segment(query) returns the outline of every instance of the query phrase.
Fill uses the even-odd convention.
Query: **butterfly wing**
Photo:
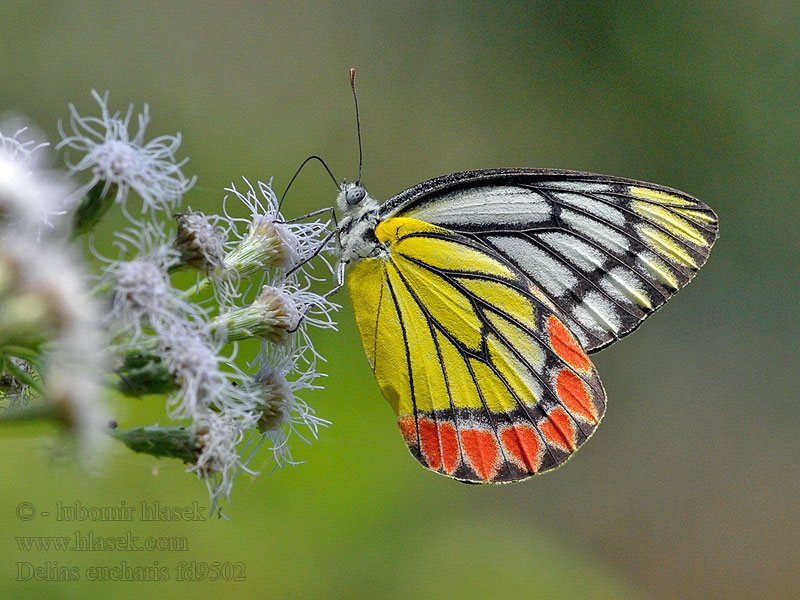
[[[554,312],[552,305],[517,267],[472,238],[414,219],[393,217],[376,226],[375,236],[389,248],[385,255],[360,260],[351,267],[347,280],[365,350],[384,396],[394,408],[401,432],[413,455],[429,469],[467,482],[502,482],[523,479],[560,465],[591,435],[605,411],[605,394],[594,368],[578,342]]]
[[[587,351],[596,351],[628,334],[688,282],[707,259],[718,232],[717,216],[707,205],[680,191],[634,180],[569,171],[520,169],[498,169],[451,174],[419,184],[386,202],[381,208],[381,217],[409,217],[444,227],[480,243],[515,264],[557,308],[559,314]]]

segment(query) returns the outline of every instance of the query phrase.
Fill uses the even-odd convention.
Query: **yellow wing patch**
[[[386,281],[384,262],[373,259],[368,259],[356,263],[348,273],[348,284],[351,290],[358,290],[358,298],[352,298],[356,322],[361,334],[368,360],[385,397],[397,413],[408,414],[413,411],[411,388],[403,329],[399,313]]]
[[[669,193],[649,188],[634,186],[630,186],[630,192],[631,196],[653,202],[661,204],[684,206],[693,206],[697,203],[691,201]]]
[[[409,289],[429,313],[431,318],[440,323],[446,322],[448,330],[461,342],[473,350],[479,349],[481,345],[480,321],[471,304],[470,300],[442,277],[429,270],[419,267],[401,255],[393,256],[393,265]]]
[[[491,274],[508,279],[516,279],[515,273],[502,262],[482,251],[464,244],[455,242],[451,239],[411,234],[441,234],[449,231],[414,219],[406,218],[393,218],[380,223],[376,229],[376,236],[383,242],[393,247],[393,251],[408,258],[422,262],[431,267],[443,270],[459,270],[466,273]]]
[[[681,265],[692,268],[697,268],[696,262],[684,247],[683,247],[672,238],[661,230],[650,225],[638,224],[636,228],[642,236],[643,241],[655,251],[660,254]]]
[[[347,280],[361,337],[380,388],[395,411],[402,433],[412,453],[424,466],[443,474],[467,481],[492,482],[519,480],[560,465],[591,434],[605,408],[604,394],[594,369],[574,368],[576,350],[553,338],[545,324],[554,313],[527,278],[505,259],[451,231],[409,218],[392,218],[379,224],[375,234],[385,245],[380,256],[361,260],[350,269]],[[597,419],[588,421],[585,414],[597,415]]]
[[[510,386],[511,390],[519,401],[528,406],[533,406],[537,404],[541,395],[541,385],[535,381],[535,376],[533,371],[529,366],[524,364],[514,355],[512,351],[495,336],[489,335],[487,341],[491,361],[498,369],[503,378]],[[504,410],[510,410],[514,408],[513,404]]]
[[[438,358],[438,353],[433,337],[433,332],[428,323],[420,305],[403,282],[396,268],[391,264],[388,268],[388,280],[400,314],[406,345],[405,351],[411,366],[411,380],[413,395],[413,403],[417,410],[431,411],[435,409],[439,410],[450,407],[444,376]],[[383,332],[378,330],[377,344],[383,343]],[[394,360],[400,360],[404,357],[400,355]]]
[[[677,208],[672,207],[673,211],[682,215],[687,218],[707,224],[716,224],[716,217],[711,213],[693,209]]]
[[[529,322],[535,318],[535,311],[532,301],[522,293],[505,283],[486,279],[477,279],[457,278],[458,283],[465,287],[470,293],[498,310],[503,312],[520,322]]]
[[[437,331],[436,339],[441,353],[441,358],[451,395],[461,407],[473,409],[483,409],[483,404],[475,382],[470,373],[463,355],[449,340],[441,331]]]
[[[648,217],[674,234],[688,241],[700,246],[708,246],[708,243],[698,229],[692,225],[687,220],[664,207],[640,201],[632,201],[631,205],[634,210],[643,216]]]
[[[480,383],[481,393],[485,404],[489,411],[493,413],[501,413],[511,411],[517,407],[517,402],[504,381],[502,381],[486,362],[476,359],[470,359],[470,365],[474,373],[475,380]]]

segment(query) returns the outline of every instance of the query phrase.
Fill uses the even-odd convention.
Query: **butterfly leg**
[[[337,263],[336,272],[336,285],[329,291],[322,295],[322,299],[326,299],[339,291],[344,285],[345,268],[347,263],[345,261],[341,261]],[[303,320],[312,307],[308,305],[299,317],[297,324],[293,328],[288,330],[289,334],[297,331]]]
[[[322,252],[326,248],[328,241],[338,232],[335,230],[329,233],[318,246],[311,255],[310,255],[304,260],[299,263],[286,273],[287,276],[290,275],[302,267],[307,263],[312,260]]]
[[[337,264],[336,269],[336,284],[333,288],[323,295],[323,298],[327,298],[332,295],[338,292],[344,285],[345,276],[345,272],[346,266],[349,261],[340,260]]]

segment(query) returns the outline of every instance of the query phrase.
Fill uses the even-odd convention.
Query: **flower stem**
[[[178,458],[187,463],[194,463],[197,459],[200,450],[197,445],[194,435],[185,427],[171,427],[147,426],[125,430],[109,429],[108,434],[112,437],[121,441],[132,450],[138,453],[144,453],[159,457]]]
[[[32,421],[45,421],[55,419],[58,413],[56,408],[51,404],[39,404],[17,409],[7,409],[0,412],[0,424],[11,424],[28,423]]]
[[[92,230],[102,218],[113,204],[117,191],[117,185],[101,180],[96,183],[88,192],[75,211],[73,222],[72,238],[74,239]]]
[[[188,300],[198,295],[205,290],[210,286],[212,282],[210,278],[205,277],[181,293],[181,298]]]
[[[3,359],[0,365],[4,371],[10,372],[11,374],[23,384],[41,394],[43,391],[41,384],[29,373],[11,360]]]

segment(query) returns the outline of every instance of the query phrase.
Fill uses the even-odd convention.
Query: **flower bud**
[[[189,209],[185,212],[177,214],[175,218],[178,224],[175,246],[180,253],[180,260],[183,264],[208,274],[223,266],[224,256],[223,244],[225,240],[225,232],[221,227],[215,226],[209,218],[201,212]]]
[[[261,293],[251,305],[226,312],[218,316],[213,323],[214,329],[219,330],[225,329],[228,342],[239,341],[254,337],[263,339],[275,343],[284,343],[288,338],[289,332],[294,330],[298,323],[300,315],[292,299],[279,289],[271,286],[264,286]]]

